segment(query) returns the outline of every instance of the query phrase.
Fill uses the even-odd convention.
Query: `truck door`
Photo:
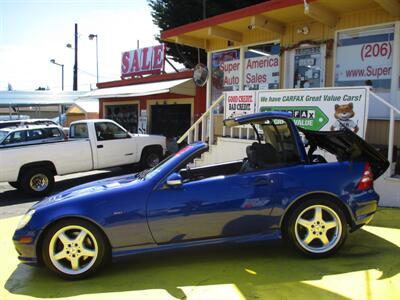
[[[97,154],[98,168],[104,168],[108,167],[128,164],[136,162],[137,158],[137,154],[136,145],[134,140],[129,133],[125,131],[120,127],[113,123],[104,121],[104,122],[95,122],[95,145]]]

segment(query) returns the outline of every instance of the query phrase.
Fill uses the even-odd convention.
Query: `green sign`
[[[306,129],[318,131],[320,130],[328,123],[329,119],[321,109],[317,106],[264,106],[259,108],[261,112],[278,111],[288,112],[292,114],[292,119],[296,125]]]

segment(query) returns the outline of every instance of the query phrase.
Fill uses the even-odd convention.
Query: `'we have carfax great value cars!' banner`
[[[340,88],[291,89],[289,90],[272,90],[259,91],[257,95],[257,111],[286,111],[292,113],[292,118],[296,125],[307,129],[321,131],[336,131],[345,126],[362,137],[365,136],[368,102],[368,87],[342,87]]]
[[[296,125],[307,129],[321,131],[331,131],[340,130],[342,126],[345,126],[362,137],[365,137],[368,112],[368,87],[343,87],[339,88],[324,88],[302,89],[268,90],[259,90],[256,94],[255,112],[278,111],[284,111],[292,113],[292,119]],[[225,108],[226,118],[232,117],[244,114],[252,113],[251,105],[234,105],[236,100],[241,104],[240,99],[251,99],[249,90],[244,92],[226,93]],[[251,100],[245,104],[253,103]],[[247,111],[242,111],[245,106]]]

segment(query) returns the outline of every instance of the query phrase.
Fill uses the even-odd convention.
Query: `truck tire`
[[[147,169],[147,168],[151,168],[157,165],[161,160],[161,156],[160,152],[156,149],[155,149],[149,148],[151,149],[146,149],[142,155],[141,162],[141,166]]]
[[[22,189],[21,188],[20,182],[18,181],[14,182],[8,182],[9,185],[18,190]]]
[[[24,192],[25,192],[33,196],[42,196],[47,195],[53,190],[54,184],[54,176],[51,170],[47,168],[31,168],[24,171],[21,177],[20,184]]]

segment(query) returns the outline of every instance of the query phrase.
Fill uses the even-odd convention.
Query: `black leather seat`
[[[256,142],[246,148],[247,159],[244,163],[240,172],[244,172],[262,168],[266,168],[272,165],[279,163],[279,155],[275,149],[270,143],[262,144]]]

